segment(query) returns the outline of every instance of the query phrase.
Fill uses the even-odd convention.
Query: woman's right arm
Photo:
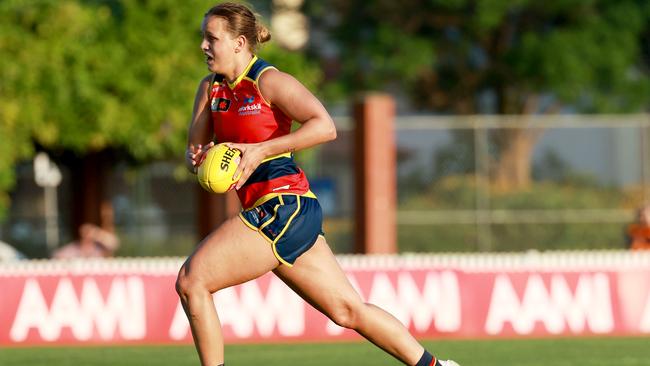
[[[203,160],[205,152],[214,145],[213,138],[213,127],[211,118],[211,114],[209,102],[209,91],[212,75],[208,75],[200,82],[196,94],[193,109],[192,119],[189,127],[188,136],[188,143],[185,155],[186,167],[194,174]]]

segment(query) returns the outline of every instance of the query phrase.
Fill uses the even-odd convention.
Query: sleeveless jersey
[[[292,120],[279,109],[269,104],[259,92],[258,81],[262,73],[274,67],[263,60],[254,56],[244,72],[231,84],[221,75],[214,75],[210,91],[210,103],[214,134],[217,142],[258,143],[290,133]],[[244,209],[255,207],[278,195],[288,193],[315,197],[309,190],[309,184],[303,171],[295,164],[292,154],[286,153],[265,159],[250,176],[246,182],[237,192]]]

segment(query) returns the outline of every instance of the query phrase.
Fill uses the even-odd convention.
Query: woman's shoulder
[[[283,87],[289,87],[298,81],[290,74],[279,70],[275,68],[271,68],[264,71],[258,78],[257,83],[261,86],[265,86],[263,85],[274,87],[272,86]]]
[[[293,90],[299,82],[289,74],[275,69],[270,69],[262,74],[257,81],[258,88],[266,100],[271,102],[277,94],[291,90]]]
[[[248,77],[254,80],[258,80],[262,75],[268,71],[277,71],[278,69],[272,64],[263,59],[256,57],[255,62],[251,66],[248,72]]]

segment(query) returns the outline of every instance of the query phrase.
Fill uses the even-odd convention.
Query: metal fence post
[[[489,169],[489,145],[487,127],[482,125],[478,119],[474,119],[475,155],[475,161],[476,167],[475,171],[476,195],[476,200],[475,213],[477,233],[477,246],[480,251],[490,251],[492,247],[491,218],[490,209],[490,192]]]

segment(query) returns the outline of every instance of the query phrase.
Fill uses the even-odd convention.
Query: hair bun
[[[256,29],[257,27],[257,43],[261,44],[262,43],[269,41],[271,38],[271,34],[269,30],[263,25],[261,24],[257,24]]]

